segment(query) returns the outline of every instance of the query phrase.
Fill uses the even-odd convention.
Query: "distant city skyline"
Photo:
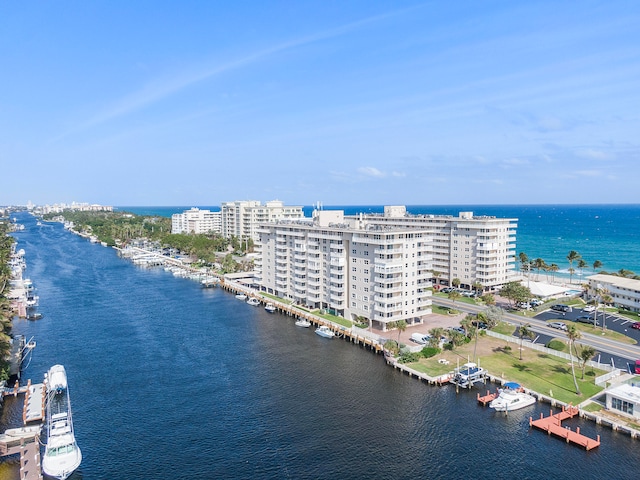
[[[423,205],[578,204],[638,203],[640,105],[640,4],[633,2],[576,1],[558,2],[386,2],[357,0],[352,2],[140,2],[6,3],[0,6],[0,46],[5,74],[0,76],[0,161],[3,171],[0,205],[46,204],[80,202],[117,206],[208,206],[236,200],[282,200],[286,205]]]

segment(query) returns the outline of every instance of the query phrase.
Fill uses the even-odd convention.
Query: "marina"
[[[354,329],[348,330],[299,309],[265,298],[261,303],[274,302],[278,314],[270,315],[263,309],[240,308],[233,296],[244,288],[231,282],[218,289],[203,289],[198,283],[181,281],[161,269],[136,269],[100,248],[70,239],[61,262],[82,262],[85,258],[103,265],[99,282],[89,264],[71,271],[57,268],[51,277],[31,275],[40,285],[41,304],[47,306],[47,317],[41,322],[17,322],[17,332],[38,338],[38,354],[24,375],[34,377],[57,360],[59,353],[46,348],[46,339],[65,338],[64,365],[69,365],[82,388],[74,389],[74,404],[82,406],[75,419],[86,456],[77,472],[84,478],[116,478],[133,474],[141,478],[279,478],[283,476],[324,478],[369,478],[371,474],[411,479],[432,471],[431,478],[463,477],[470,467],[479,474],[493,474],[490,467],[516,449],[520,452],[514,462],[536,479],[558,475],[557,465],[572,460],[577,466],[570,475],[605,474],[611,467],[623,472],[630,467],[636,447],[627,435],[612,436],[611,428],[583,421],[580,434],[602,438],[601,447],[592,450],[589,468],[582,468],[582,449],[563,450],[563,442],[530,441],[526,433],[529,414],[537,416],[541,408],[535,404],[527,415],[498,416],[475,405],[476,393],[463,388],[457,396],[453,388],[429,388],[411,379],[386,366],[386,357],[360,353],[364,350],[350,348],[344,343],[367,340],[376,346],[378,341]],[[151,400],[165,396],[166,382],[159,370],[176,371],[188,402],[172,402],[171,415]],[[359,459],[368,465],[366,475],[349,464],[346,453],[335,447],[334,431],[341,441],[356,444],[366,436],[373,446],[362,451]],[[317,325],[324,322],[346,342],[313,342],[314,333],[294,326],[298,319],[307,317]],[[134,453],[120,446],[109,433],[114,427],[136,441],[136,450],[145,450],[151,457],[143,472]],[[176,430],[169,445],[156,444],[147,432],[159,432],[174,421],[185,427],[185,431]],[[205,433],[189,427],[201,410],[213,413]],[[168,461],[177,447],[195,442],[204,449],[184,449],[180,466]],[[483,431],[483,437],[502,439],[489,452],[474,435],[475,428]],[[317,463],[307,453],[309,442],[330,454]],[[352,399],[365,398],[384,414],[372,415],[370,407],[357,408]],[[338,421],[325,425],[327,411],[345,412]],[[405,436],[421,439],[419,444],[403,442],[398,454],[396,439]],[[211,438],[208,431],[217,431],[226,444],[224,448]],[[433,422],[448,433],[432,439]],[[239,410],[238,391],[252,399]],[[463,452],[452,439],[464,435],[466,439]],[[122,386],[137,384],[135,398]],[[29,263],[39,269],[38,249]],[[486,466],[466,460],[483,456]],[[266,445],[268,456],[257,453],[259,445]],[[303,428],[311,423],[318,426],[312,434]],[[145,423],[125,421],[133,416],[145,419]],[[97,358],[87,364],[87,348]],[[131,365],[130,357],[146,360]],[[292,357],[300,367],[289,368]],[[390,438],[375,434],[384,429]],[[542,456],[547,460],[543,465],[535,461]],[[64,296],[57,286],[64,285]],[[178,330],[174,319],[181,319]]]

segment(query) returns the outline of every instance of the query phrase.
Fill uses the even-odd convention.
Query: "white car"
[[[594,312],[596,309],[597,308],[593,305],[586,305],[582,310],[584,311],[582,312],[589,313]]]
[[[567,327],[565,323],[561,322],[549,322],[548,325],[549,327],[559,329],[565,331],[567,330]]]

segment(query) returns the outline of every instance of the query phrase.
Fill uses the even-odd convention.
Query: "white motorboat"
[[[502,412],[502,411],[506,412],[520,409],[532,405],[536,402],[536,398],[531,395],[524,392],[520,385],[512,383],[511,384],[507,383],[503,389],[499,389],[499,396],[490,402],[489,407]]]
[[[276,308],[274,304],[270,302],[265,305],[265,310],[269,313],[274,313],[276,310]]]
[[[243,293],[240,293],[236,295],[235,294],[235,298],[241,300],[245,300],[247,299],[247,295]]]
[[[315,331],[315,333],[323,337],[328,338],[332,338],[335,336],[334,332],[328,327],[323,325],[318,327]]]
[[[72,474],[79,466],[82,460],[82,455],[75,439],[66,373],[63,365],[54,365],[49,371],[45,380],[47,387],[46,410],[47,439],[44,456],[42,460],[42,468],[45,474],[56,479],[64,480]]]
[[[311,326],[311,322],[309,320],[302,318],[295,322],[295,325],[299,327],[307,328]]]
[[[246,303],[249,305],[254,306],[258,306],[260,305],[260,301],[257,298],[253,297],[246,301]]]
[[[486,378],[486,370],[473,362],[469,362],[455,369],[451,377],[450,382],[456,384],[461,387],[466,388],[472,387],[474,383],[484,382]]]

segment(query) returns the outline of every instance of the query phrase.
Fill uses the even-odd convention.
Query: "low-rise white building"
[[[640,312],[640,280],[612,275],[602,274],[596,274],[587,277],[589,287],[587,293],[590,298],[596,298],[600,297],[605,293],[609,295],[613,301],[613,305],[619,308],[623,308],[635,312]]]
[[[606,408],[611,411],[621,415],[637,419],[640,419],[640,386],[637,386],[629,384],[621,384],[606,390]]]

